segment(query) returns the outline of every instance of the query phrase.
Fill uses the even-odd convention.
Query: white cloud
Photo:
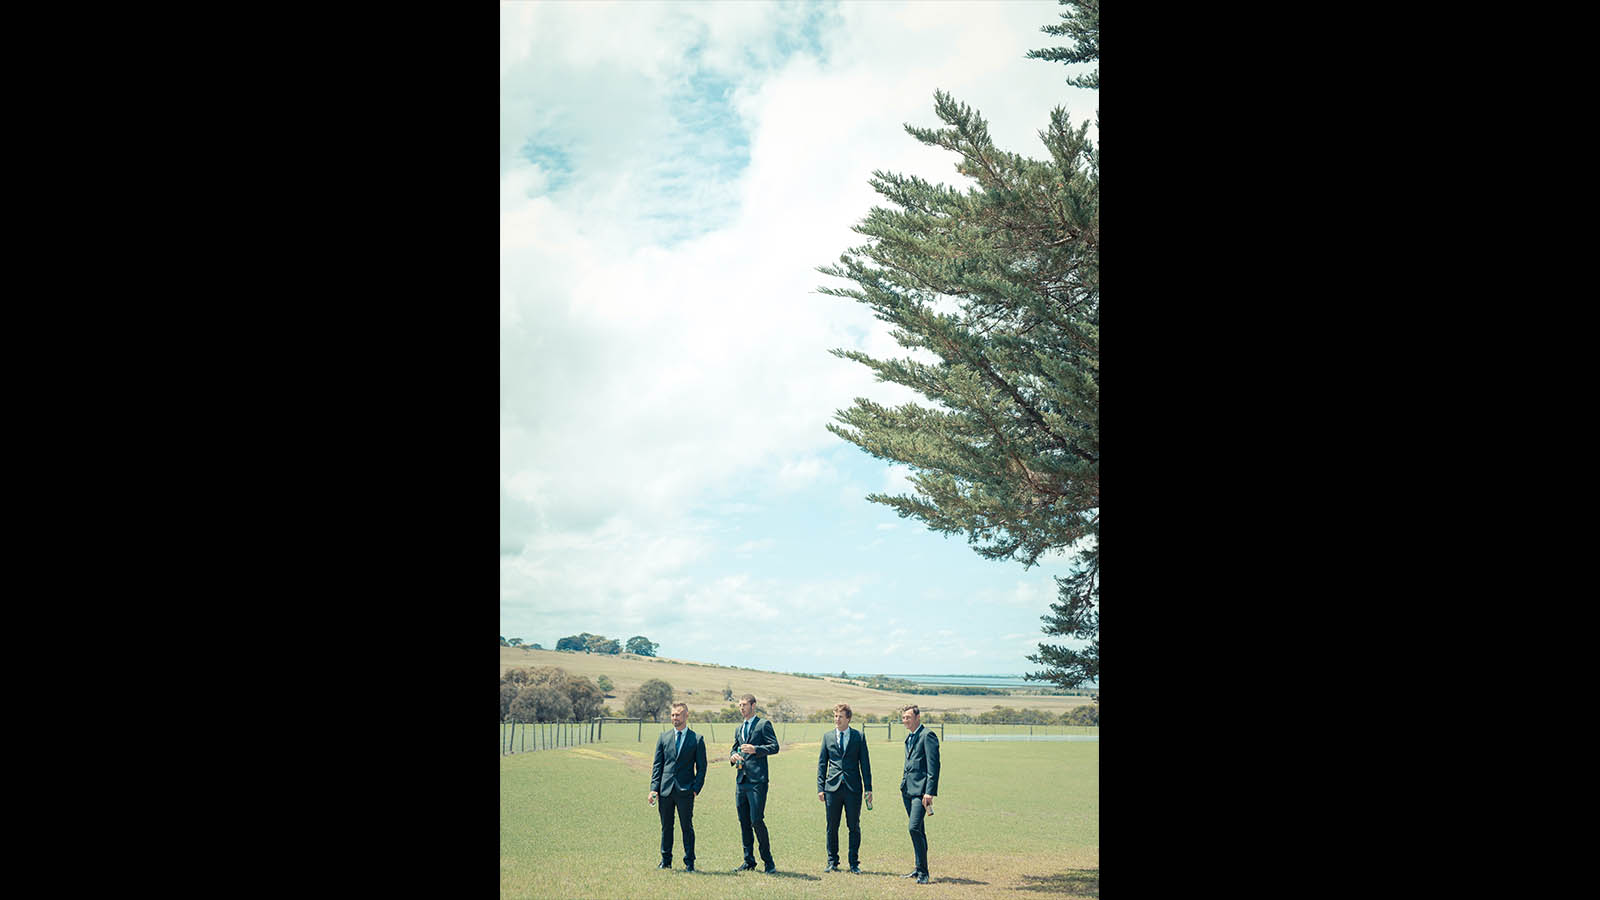
[[[842,572],[836,582],[791,584],[750,573],[692,574],[713,556],[722,517],[748,514],[839,477],[824,455],[841,443],[823,427],[857,395],[896,405],[918,398],[906,388],[876,383],[867,369],[826,353],[838,346],[890,357],[905,354],[864,306],[814,292],[820,284],[842,285],[815,270],[864,240],[851,229],[880,199],[866,182],[878,168],[956,184],[953,154],[924,147],[903,132],[902,123],[935,126],[932,93],[940,87],[983,112],[998,145],[1037,157],[1050,104],[1077,97],[1076,117],[1093,115],[1093,94],[1064,87],[1065,68],[1019,57],[1052,40],[1037,29],[1058,19],[1056,3],[502,3],[500,178],[500,457],[503,620],[583,622],[592,631],[594,604],[616,604],[619,628],[666,628],[680,621],[685,600],[742,605],[761,620],[810,602],[849,603],[863,578]],[[860,508],[867,489],[848,484],[828,489],[842,508]],[[888,467],[884,493],[910,493],[903,467]],[[756,555],[776,545],[768,538],[743,542],[735,553]]]

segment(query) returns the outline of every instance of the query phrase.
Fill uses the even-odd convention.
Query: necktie
[[[680,730],[677,735],[677,743],[675,755],[681,755],[681,749],[684,735],[684,731]]]
[[[839,743],[841,755],[843,755],[846,748],[847,738],[847,732],[841,731],[839,733]]]

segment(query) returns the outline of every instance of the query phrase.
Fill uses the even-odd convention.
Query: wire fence
[[[555,723],[501,723],[501,755],[598,744],[621,745],[654,742],[659,735],[672,728],[670,721],[654,721],[630,718],[599,718],[583,722]],[[1041,725],[1020,723],[931,723],[927,726],[934,730],[942,741],[1099,741],[1098,725]],[[819,741],[822,734],[834,726],[823,722],[773,722],[779,743]],[[720,741],[731,745],[738,723],[689,721],[688,726],[706,738],[709,748],[717,748]],[[903,742],[906,731],[899,722],[852,724],[871,742]]]

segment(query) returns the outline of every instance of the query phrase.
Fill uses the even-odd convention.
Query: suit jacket
[[[853,728],[848,728],[848,736],[842,754],[839,747],[839,733],[836,727],[825,732],[819,754],[817,788],[819,792],[833,792],[841,788],[854,793],[872,790],[870,762],[868,747],[862,733]]]
[[[735,731],[735,739],[729,755],[738,752],[743,743],[748,742],[756,746],[756,752],[746,759],[742,767],[736,769],[736,788],[741,785],[756,785],[768,783],[768,769],[765,757],[779,753],[779,745],[770,720],[762,720],[758,715],[750,720],[751,736],[747,738],[741,736],[745,726],[742,722]]]
[[[703,739],[691,729],[685,728],[681,751],[677,747],[677,730],[670,729],[659,736],[654,753],[650,790],[665,796],[672,794],[674,790],[687,790],[698,793],[703,787],[707,771],[707,753]]]
[[[904,772],[901,788],[903,793],[912,796],[937,796],[937,788],[940,771],[938,740],[935,733],[925,725],[920,725],[918,731],[908,734]]]

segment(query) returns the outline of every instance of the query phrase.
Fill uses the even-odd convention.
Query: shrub
[[[627,698],[625,705],[626,715],[630,717],[647,717],[660,722],[661,715],[666,713],[673,698],[673,690],[670,684],[660,679],[652,678],[643,683],[640,688]]]

